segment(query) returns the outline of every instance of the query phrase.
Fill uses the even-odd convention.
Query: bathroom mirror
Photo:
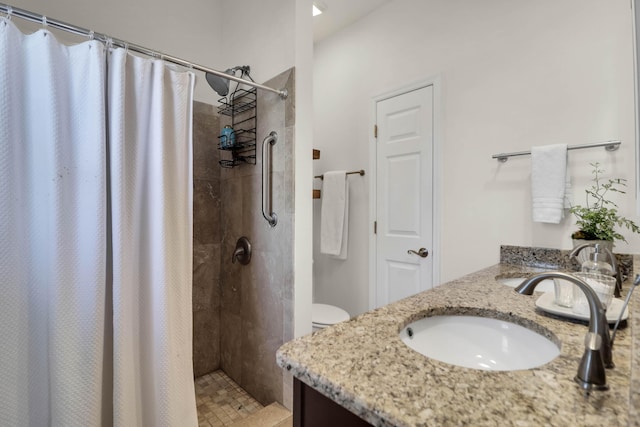
[[[371,201],[376,188],[366,186],[376,180],[375,162],[362,157],[373,157],[375,113],[375,98],[439,76],[441,98],[432,104],[436,107],[434,140],[441,145],[434,156],[437,206],[441,221],[434,226],[441,242],[430,247],[419,241],[403,250],[426,247],[433,259],[439,256],[439,284],[496,263],[499,244],[569,249],[576,219],[567,214],[560,224],[533,223],[531,211],[530,157],[520,156],[500,165],[492,154],[527,151],[533,146],[565,143],[572,146],[615,140],[623,141],[618,151],[608,152],[601,148],[571,151],[569,158],[575,204],[582,203],[592,178],[590,163],[599,162],[608,174],[628,180],[627,196],[616,198],[620,211],[631,217],[636,211],[636,175],[640,175],[640,151],[636,142],[636,126],[634,74],[634,35],[632,6],[640,0],[568,0],[544,2],[494,0],[445,2],[436,0],[397,0],[390,2],[328,38],[316,42],[314,50],[314,148],[322,150],[323,158],[314,162],[315,176],[332,169],[368,169],[364,181],[350,180],[349,258],[340,264],[314,251],[314,293],[318,301],[341,303],[352,315],[368,309],[367,299],[377,291],[369,286],[378,277],[368,250],[376,244],[372,240],[377,206]],[[640,235],[627,236],[617,251],[632,254],[640,249]],[[319,219],[320,204],[314,201],[314,216]]]
[[[640,121],[639,110],[640,88],[638,72],[640,68],[638,62],[640,55],[640,32],[639,28],[640,20],[640,0],[633,0],[634,18],[634,30],[635,34],[634,43],[634,55],[635,53],[634,64],[635,88],[636,88],[635,99],[635,109],[636,131],[635,135],[636,157],[636,200],[637,212],[640,216]]]

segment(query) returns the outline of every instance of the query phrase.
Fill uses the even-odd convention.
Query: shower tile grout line
[[[225,427],[245,418],[264,407],[252,397],[222,371],[218,370],[195,379],[196,401],[198,412],[198,417],[199,427]]]

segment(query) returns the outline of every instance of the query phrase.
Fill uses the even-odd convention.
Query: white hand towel
[[[532,147],[531,151],[532,169],[531,177],[532,185],[532,216],[534,222],[552,223],[559,224],[564,215],[565,199],[565,190],[567,186],[567,144],[562,144]]]
[[[345,171],[333,171],[324,173],[322,192],[320,247],[320,252],[326,254],[342,259],[346,259],[347,255],[348,235],[348,212],[349,208],[348,191],[348,183]]]

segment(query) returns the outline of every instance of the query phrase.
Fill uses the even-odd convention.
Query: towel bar
[[[604,147],[606,151],[616,151],[619,147],[622,141],[616,140],[597,143],[571,146],[567,147],[567,150],[573,150],[587,148]],[[509,157],[521,156],[525,155],[529,155],[532,153],[529,151],[522,151],[518,152],[495,154],[491,157],[498,160],[498,161],[503,163],[507,161]]]
[[[365,175],[365,171],[361,169],[362,170],[356,171],[354,171],[346,172],[346,175],[359,174],[360,176],[364,176]],[[324,179],[324,175],[318,175],[313,178],[320,179]]]

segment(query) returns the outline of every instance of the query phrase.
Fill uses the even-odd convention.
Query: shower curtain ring
[[[90,30],[88,35],[90,40],[94,40],[94,31],[92,30]]]
[[[13,10],[12,6],[7,6],[6,18],[7,20],[11,20],[12,16]]]
[[[42,22],[43,28],[45,28],[46,29],[48,25],[47,22],[47,17],[43,15],[42,18]]]

